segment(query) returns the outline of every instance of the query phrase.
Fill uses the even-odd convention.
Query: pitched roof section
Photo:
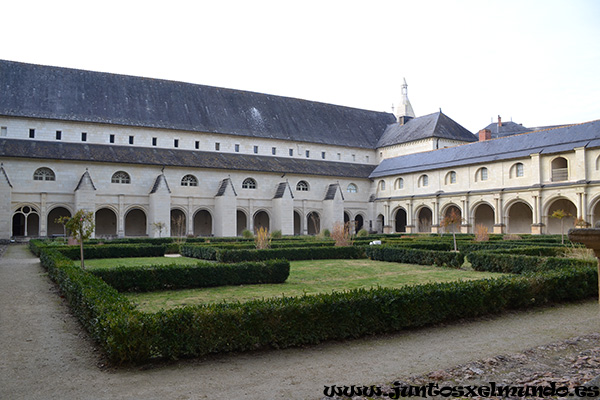
[[[220,197],[225,195],[227,187],[230,186],[232,190],[234,196],[238,196],[235,190],[235,188],[230,178],[226,178],[221,181],[217,192],[216,197]]]
[[[171,193],[168,183],[165,176],[161,173],[162,174],[158,175],[156,179],[150,194],[157,193],[157,192],[166,190],[169,193]]]
[[[443,113],[439,112],[411,119],[403,125],[396,123],[388,126],[377,144],[378,148],[430,138],[440,138],[468,142],[472,142],[477,140],[473,134]]]
[[[2,164],[0,164],[0,169],[1,177],[2,175],[5,179],[9,187],[11,188],[13,187],[8,176],[8,175],[5,170]]]
[[[524,133],[533,131],[533,129],[527,128],[520,124],[511,121],[505,122],[503,120],[500,127],[498,123],[492,123],[485,127],[484,129],[490,130],[492,138],[496,138],[501,137]]]
[[[360,178],[367,178],[376,166],[364,164],[358,164],[327,161],[239,154],[141,147],[42,141],[33,141],[1,138],[0,143],[0,157],[9,157],[107,163],[136,164],[194,168],[226,169],[233,170],[282,173],[294,173],[306,175],[315,175]]]
[[[600,120],[586,123],[542,131],[538,131],[452,147],[426,152],[410,154],[384,160],[376,168],[369,178],[373,178],[446,168],[474,164],[527,157],[531,154],[539,153],[548,154],[572,150],[579,147],[600,147]]]
[[[340,187],[338,183],[334,183],[336,184],[330,184],[328,187],[324,200],[334,200],[337,192],[338,192],[338,190],[343,201],[344,199],[343,192]]]
[[[75,187],[75,191],[77,191],[86,187],[88,187],[94,190],[96,190],[96,188],[91,177],[88,170],[86,168],[86,170],[82,175],[76,188]]]
[[[294,198],[289,182],[285,181],[287,182],[282,182],[278,184],[274,197],[274,199],[283,198],[287,188],[289,192],[292,199]]]
[[[387,125],[395,121],[393,114],[358,109],[285,97],[179,82],[29,64],[0,60],[0,115],[51,119],[206,132],[317,143],[373,149]]]

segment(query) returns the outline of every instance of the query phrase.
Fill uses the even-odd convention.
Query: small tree
[[[83,210],[78,210],[72,218],[66,223],[66,227],[78,241],[80,245],[80,250],[81,268],[85,270],[84,261],[83,241],[89,239],[93,232],[95,227],[94,218],[94,213]]]
[[[335,246],[351,246],[353,243],[353,237],[351,227],[349,221],[344,224],[339,222],[335,224],[331,233],[331,238],[335,239]]]
[[[165,223],[161,221],[162,222],[156,222],[152,223],[152,225],[154,228],[154,229],[159,231],[159,238],[160,238],[162,234],[162,230],[166,228],[166,224]]]
[[[67,228],[66,226],[71,217],[67,216],[63,216],[56,218],[54,221],[55,223],[63,225],[64,239],[62,240],[66,240],[67,235],[66,230],[67,232]]]
[[[488,241],[489,239],[489,232],[487,227],[481,224],[477,224],[475,227],[475,241],[478,242]]]
[[[564,219],[568,217],[573,216],[572,215],[564,210],[560,209],[559,210],[555,210],[551,215],[552,218],[559,219],[561,223],[561,244],[564,244]]]
[[[452,207],[449,212],[445,217],[442,222],[442,224],[445,228],[450,227],[453,237],[454,251],[457,252],[457,246],[456,237],[455,226],[461,223],[462,219],[460,214],[455,207]]]

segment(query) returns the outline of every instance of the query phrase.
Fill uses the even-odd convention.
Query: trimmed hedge
[[[108,245],[104,245],[84,246],[84,259],[90,259],[113,258],[144,257],[161,257],[165,255],[167,249],[170,245],[164,244],[160,245],[144,244],[112,244]],[[51,247],[61,253],[71,260],[80,260],[80,247],[78,246]]]
[[[290,267],[289,262],[284,260],[271,260],[263,262],[248,262],[236,264],[218,264],[206,262],[195,265],[173,265],[128,267],[120,266],[115,268],[90,270],[91,273],[101,278],[107,283],[119,291],[133,291],[138,292],[166,290],[248,284],[283,283],[289,277]]]
[[[460,253],[449,252],[428,250],[423,250],[400,247],[384,246],[371,246],[366,249],[366,256],[373,260],[396,262],[424,265],[431,265],[446,266],[454,268],[460,268],[464,262],[464,255]]]
[[[202,246],[181,246],[181,254],[185,256],[190,257],[217,261],[227,263],[234,263],[246,261],[263,261],[273,259],[300,260],[323,259],[356,259],[365,258],[365,249],[360,246],[336,247],[291,248],[271,249],[258,250],[254,249],[245,249],[233,250]]]
[[[502,254],[486,251],[468,253],[467,257],[473,268],[478,271],[498,272],[519,274],[523,273],[544,271],[562,268],[593,267],[597,265],[597,261],[590,261],[567,258],[549,257],[541,257],[522,255],[506,254]]]

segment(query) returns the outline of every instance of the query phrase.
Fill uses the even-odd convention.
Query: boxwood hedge
[[[261,250],[251,249],[223,249],[215,247],[201,246],[185,245],[181,247],[181,254],[185,256],[190,257],[229,263],[248,261],[262,261],[272,259],[303,260],[320,259],[354,259],[365,258],[365,248],[361,246],[335,247],[328,246],[324,247],[292,248],[268,249]]]
[[[285,282],[289,275],[290,269],[289,261],[283,260],[271,260],[263,262],[247,262],[235,264],[219,264],[206,262],[195,265],[173,265],[128,267],[120,266],[108,269],[95,269],[89,271],[100,278],[119,291],[133,291],[138,292],[192,288],[212,287],[217,286],[270,283],[275,284]]]
[[[366,249],[366,255],[373,260],[396,262],[425,265],[432,265],[445,266],[455,268],[460,268],[464,262],[464,255],[459,253],[443,251],[423,250],[392,246],[371,246]]]

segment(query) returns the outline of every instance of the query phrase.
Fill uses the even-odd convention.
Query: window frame
[[[37,169],[36,169],[33,174],[33,180],[36,181],[56,181],[56,175],[54,171],[50,168],[48,167],[41,167]]]
[[[300,191],[305,192],[309,191],[309,186],[307,181],[303,180],[302,180],[298,182],[296,186],[296,191]]]
[[[111,178],[111,183],[118,184],[131,184],[131,176],[125,171],[121,170],[114,172]]]
[[[180,184],[181,186],[190,187],[197,187],[198,185],[198,181],[197,177],[191,174],[187,174],[182,177]]]
[[[247,178],[246,177],[242,183],[242,189],[252,189],[252,190],[257,188],[257,183],[255,179],[250,177]]]

